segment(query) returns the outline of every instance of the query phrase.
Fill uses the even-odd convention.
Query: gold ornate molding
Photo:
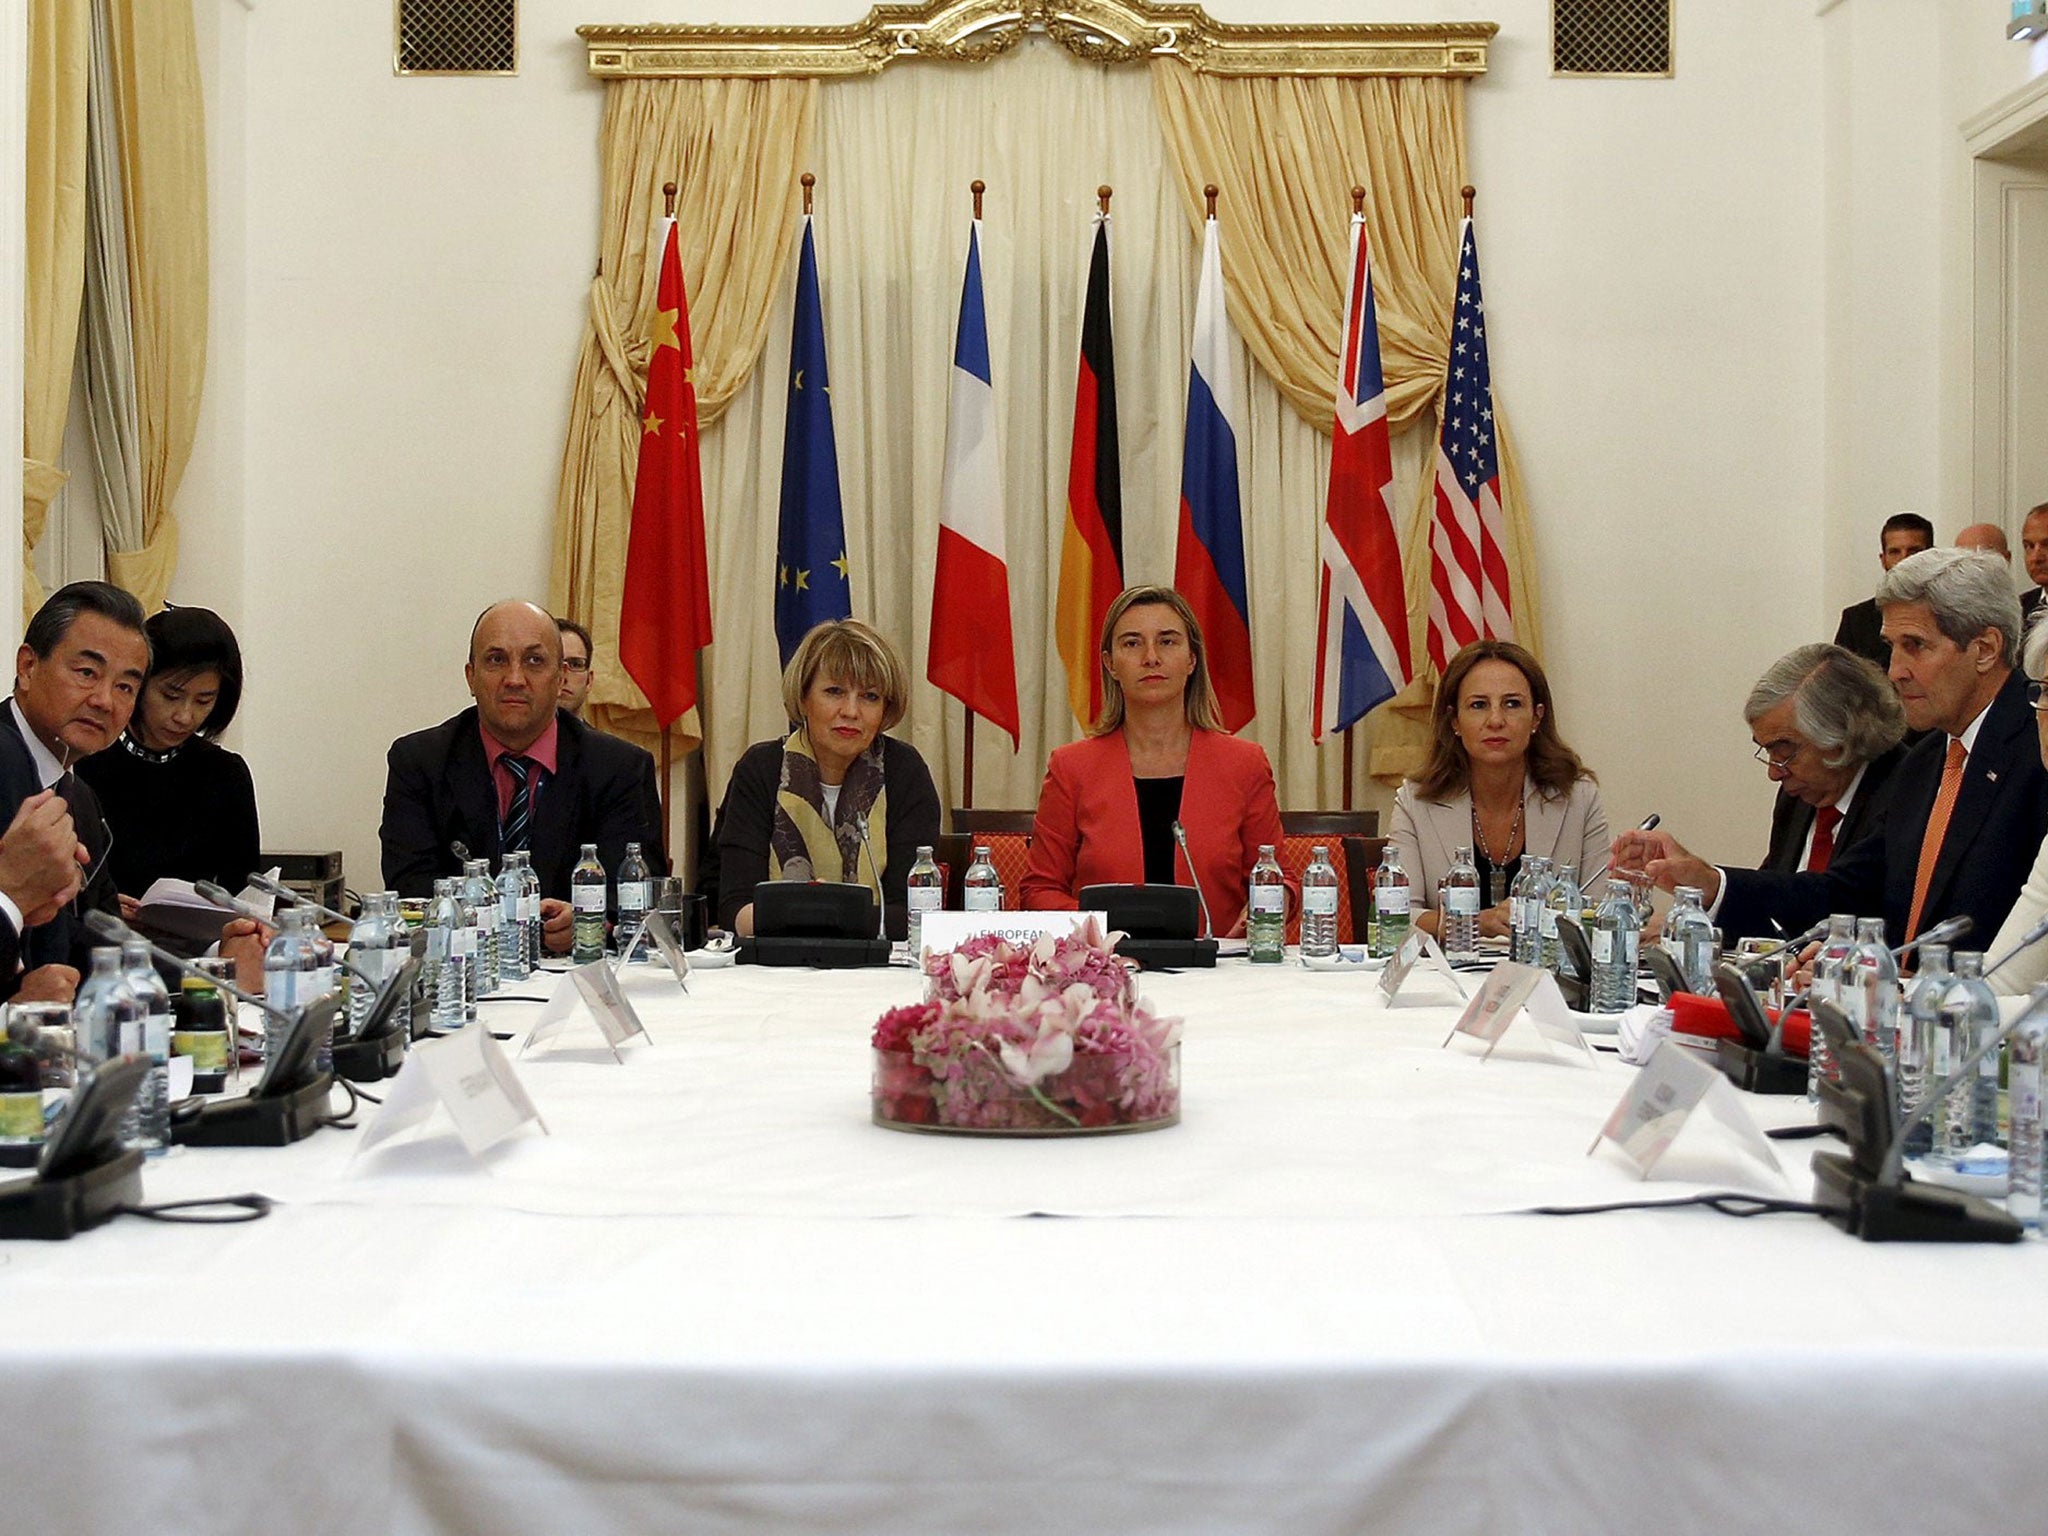
[[[1142,0],[934,0],[928,4],[878,3],[862,21],[843,26],[811,27],[692,24],[580,27],[591,75],[602,77],[842,77],[875,73],[901,60],[985,61],[1008,51],[1036,30],[1079,58],[1096,63],[1126,63],[1171,56],[1200,72],[1233,76],[1316,75],[1478,75],[1486,73],[1488,46],[1498,27],[1492,22],[1267,25],[1217,22],[1197,4],[1147,4]]]

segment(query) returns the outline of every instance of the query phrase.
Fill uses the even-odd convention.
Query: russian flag
[[[928,655],[927,680],[1009,734],[1015,748],[1020,734],[1007,565],[1001,471],[979,249],[980,219],[971,225],[952,376]]]
[[[1239,468],[1246,419],[1238,340],[1226,316],[1218,224],[1213,214],[1206,220],[1201,272],[1195,308],[1174,587],[1190,602],[1202,629],[1210,674],[1226,731],[1237,732],[1252,719],[1255,712]]]
[[[1336,393],[1331,465],[1323,537],[1312,733],[1316,742],[1346,729],[1374,707],[1392,697],[1412,678],[1405,587],[1392,507],[1393,479],[1387,410],[1363,214],[1354,214],[1351,225],[1351,261],[1345,303],[1346,324]]]

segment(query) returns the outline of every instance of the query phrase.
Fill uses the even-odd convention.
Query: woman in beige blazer
[[[1404,783],[1396,795],[1391,840],[1409,877],[1419,924],[1433,935],[1438,930],[1437,887],[1461,847],[1472,849],[1482,882],[1481,936],[1502,936],[1508,932],[1506,895],[1526,853],[1577,864],[1581,878],[1605,866],[1610,838],[1595,779],[1557,733],[1547,678],[1531,653],[1512,642],[1485,639],[1463,647],[1448,663],[1438,690],[1430,759],[1419,777]]]

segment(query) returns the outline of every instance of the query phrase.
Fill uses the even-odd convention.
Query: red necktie
[[[1817,809],[1810,850],[1805,868],[1812,872],[1823,872],[1828,868],[1834,848],[1834,832],[1842,817],[1837,807],[1829,806]]]

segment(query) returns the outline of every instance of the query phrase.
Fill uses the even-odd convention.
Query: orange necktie
[[[1923,839],[1917,868],[1913,898],[1905,933],[1908,940],[1919,932],[1920,919],[1963,776],[1967,753],[1960,739],[1951,738],[1942,776]]]

